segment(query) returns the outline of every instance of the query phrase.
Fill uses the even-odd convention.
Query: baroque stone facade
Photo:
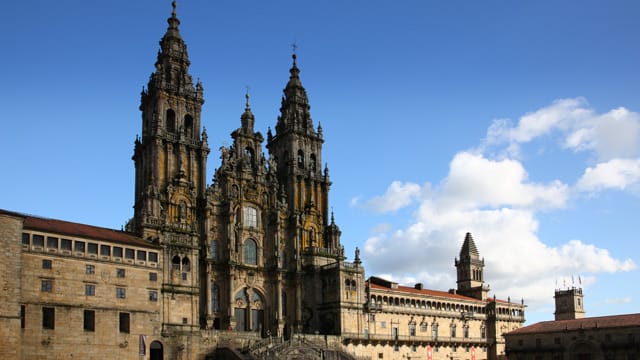
[[[105,353],[121,359],[194,359],[234,357],[242,350],[244,358],[333,358],[497,359],[504,351],[503,333],[519,328],[524,322],[524,304],[490,298],[484,280],[484,263],[470,233],[466,236],[456,263],[458,287],[447,292],[424,289],[420,283],[410,288],[376,277],[366,278],[357,249],[352,262],[347,262],[340,240],[341,232],[329,208],[330,177],[327,166],[322,166],[323,129],[313,124],[295,53],[274,133],[270,129],[265,137],[255,129],[248,93],[238,128],[231,133],[232,145],[220,148],[221,162],[209,186],[205,178],[209,151],[207,134],[200,121],[204,99],[202,83],[191,80],[186,43],[181,38],[175,3],[167,31],[161,39],[155,69],[141,95],[142,129],[134,147],[135,179],[134,213],[124,232],[0,210],[0,238],[9,255],[9,262],[0,269],[2,287],[0,358],[103,358]]]

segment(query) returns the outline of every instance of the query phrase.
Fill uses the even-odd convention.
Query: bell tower
[[[571,287],[570,289],[563,289],[565,290],[557,289],[555,291],[555,321],[564,320],[571,320],[584,318],[585,314],[582,288]]]
[[[287,201],[289,220],[289,238],[293,242],[288,246],[298,252],[331,253],[338,254],[341,249],[339,241],[339,230],[329,215],[328,200],[331,183],[328,168],[321,169],[322,157],[323,133],[320,125],[315,129],[310,113],[310,107],[306,91],[301,82],[295,54],[294,52],[289,81],[284,90],[275,135],[269,129],[267,148],[271,157],[277,165],[278,182]]]
[[[455,259],[455,265],[457,269],[457,290],[458,294],[472,297],[483,300],[486,300],[489,289],[489,285],[484,285],[484,276],[483,272],[484,266],[484,259],[480,259],[479,254],[471,233],[467,233],[464,240],[460,253],[460,259]]]
[[[127,228],[146,240],[158,243],[163,249],[163,295],[168,298],[164,301],[165,321],[183,326],[196,326],[198,321],[198,279],[199,247],[201,236],[201,216],[206,187],[206,162],[209,151],[206,132],[201,130],[201,109],[204,102],[202,85],[198,82],[195,86],[189,72],[189,61],[186,45],[179,32],[179,21],[176,15],[176,2],[172,1],[173,11],[168,20],[168,28],[161,40],[154,71],[151,75],[147,87],[142,90],[140,108],[142,115],[142,134],[136,138],[133,158],[135,165],[135,193],[134,216]]]

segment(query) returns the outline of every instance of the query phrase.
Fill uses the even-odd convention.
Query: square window
[[[149,252],[148,255],[148,261],[151,262],[157,263],[158,261],[158,253],[154,252]]]
[[[103,256],[110,256],[111,252],[111,247],[107,245],[101,245],[100,248],[100,255]]]
[[[146,251],[137,250],[137,260],[142,261],[146,261]]]
[[[98,251],[98,245],[94,243],[88,243],[87,249],[87,253],[97,255]]]
[[[42,262],[42,269],[52,269],[52,260],[48,259],[43,259]]]
[[[96,288],[94,284],[85,284],[85,296],[95,296],[95,290]]]
[[[84,310],[84,317],[83,315],[84,321],[84,329],[85,331],[94,332],[95,330],[95,311],[93,310]]]
[[[95,266],[91,264],[87,264],[86,267],[86,274],[91,275],[95,274]]]
[[[186,324],[184,325],[188,324],[188,318],[184,317],[182,319],[182,324]]]
[[[47,237],[47,248],[56,249],[58,248],[58,238],[56,237]]]
[[[81,241],[75,241],[74,245],[74,249],[77,253],[78,252],[84,253],[85,251],[85,242]]]
[[[41,282],[41,291],[44,292],[52,292],[53,284],[53,280],[49,279],[43,279]]]
[[[126,288],[118,287],[116,289],[116,297],[119,299],[125,299],[126,297]]]
[[[22,233],[22,245],[26,245],[28,246],[30,242],[30,234],[28,233]]]
[[[117,277],[120,278],[125,278],[125,269],[119,268],[117,270]]]
[[[156,302],[158,299],[158,292],[154,290],[150,290],[152,291],[149,291],[149,301],[151,301]]]
[[[122,258],[123,256],[123,248],[121,247],[113,247],[113,256],[115,257]]]
[[[133,260],[134,258],[135,253],[133,249],[127,249],[129,248],[125,249],[125,258]]]
[[[72,250],[72,241],[68,239],[61,239],[61,250],[65,250],[70,251]]]
[[[44,236],[42,235],[36,235],[34,234],[32,238],[32,245],[35,246],[40,247],[44,247]]]
[[[119,331],[122,333],[129,333],[130,331],[130,314],[128,313],[119,313]]]
[[[149,280],[154,282],[157,281],[157,273],[155,272],[150,272],[149,275]]]
[[[43,307],[42,310],[42,328],[45,329],[54,329],[55,327],[55,308],[49,307]]]

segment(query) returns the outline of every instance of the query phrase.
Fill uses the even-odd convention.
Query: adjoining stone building
[[[640,314],[630,314],[595,317],[584,317],[583,293],[581,288],[572,287],[568,289],[556,290],[555,294],[556,304],[555,320],[539,322],[525,327],[520,328],[505,334],[506,344],[506,353],[510,359],[521,360],[580,360],[617,359],[624,360],[640,358]]]
[[[186,44],[180,35],[175,3],[151,77],[141,96],[142,128],[134,147],[135,179],[134,215],[124,231],[120,231],[0,210],[0,240],[7,254],[0,273],[3,290],[0,294],[0,357],[23,359],[91,358],[148,359],[202,359],[245,352],[244,358],[294,358],[319,356],[339,358],[496,359],[504,352],[502,334],[523,325],[525,304],[488,297],[489,288],[484,284],[484,265],[471,234],[467,234],[457,260],[457,289],[446,292],[404,286],[375,277],[367,279],[357,249],[353,261],[348,263],[340,240],[341,232],[329,210],[330,176],[322,158],[323,130],[312,122],[307,94],[301,82],[295,53],[275,129],[265,136],[257,132],[248,97],[231,145],[220,149],[222,161],[209,186],[206,180],[208,138],[200,120],[205,93],[202,84],[191,79]],[[267,157],[261,150],[266,139]]]

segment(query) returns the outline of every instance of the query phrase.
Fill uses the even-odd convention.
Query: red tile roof
[[[53,233],[61,235],[81,237],[90,239],[108,241],[131,245],[157,248],[158,246],[142,239],[130,233],[111,229],[76,223],[53,219],[44,218],[40,217],[12,212],[0,209],[0,214],[4,214],[23,217],[24,221],[23,228],[29,230],[33,230]]]
[[[636,327],[640,326],[640,314],[626,314],[622,315],[617,315],[597,317],[593,317],[571,320],[547,321],[540,322],[514,330],[506,335],[513,335],[539,333],[544,333],[564,331],[569,331],[581,329],[612,328],[629,327]]]

